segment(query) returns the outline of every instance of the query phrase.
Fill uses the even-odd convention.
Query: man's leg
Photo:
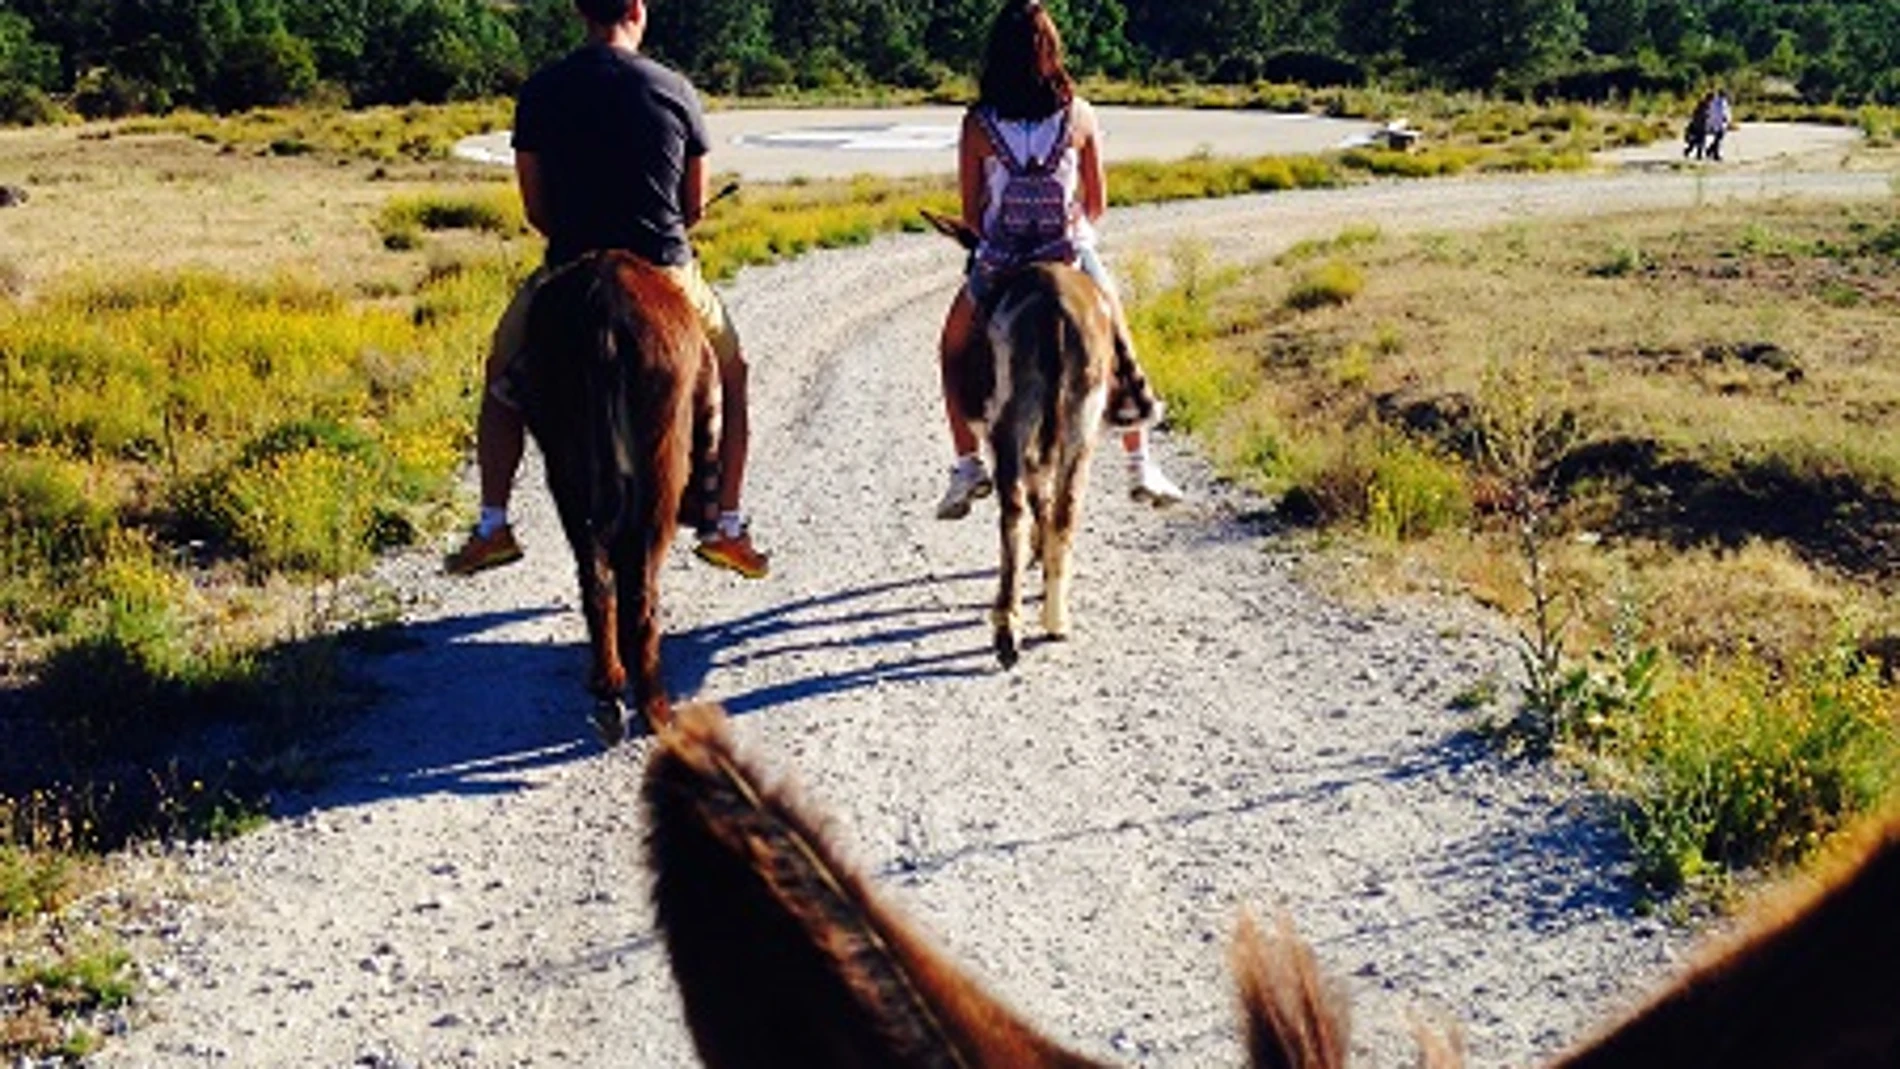
[[[714,530],[702,534],[695,553],[704,561],[750,578],[764,578],[770,573],[769,557],[753,547],[742,505],[744,483],[749,455],[749,370],[737,333],[722,302],[707,285],[696,262],[666,268],[699,315],[717,359],[722,391],[720,440],[718,448],[720,465],[719,516]]]
[[[506,371],[524,350],[528,312],[534,293],[545,277],[539,270],[522,284],[498,323],[484,369],[484,383],[477,424],[476,458],[479,472],[481,506],[476,525],[462,545],[444,560],[445,571],[462,576],[510,563],[523,556],[508,520],[513,481],[525,449],[525,420],[515,404],[505,397]]]

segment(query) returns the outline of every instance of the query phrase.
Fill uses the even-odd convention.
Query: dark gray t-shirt
[[[706,154],[709,140],[697,94],[684,76],[648,58],[601,44],[588,44],[533,75],[518,96],[512,143],[515,149],[537,154],[549,220],[548,262],[558,264],[598,249],[623,248],[657,264],[676,265],[688,262],[692,256],[681,201],[681,186],[686,160]]]

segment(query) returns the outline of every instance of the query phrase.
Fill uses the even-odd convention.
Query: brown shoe
[[[509,526],[504,525],[485,537],[476,529],[471,531],[463,545],[444,559],[444,570],[451,575],[466,576],[512,563],[524,556]]]
[[[730,570],[750,579],[765,578],[769,573],[769,557],[754,548],[747,531],[732,538],[717,532],[700,539],[695,550],[697,556],[712,565]]]

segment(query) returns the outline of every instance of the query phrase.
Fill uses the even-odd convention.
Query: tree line
[[[1716,79],[1763,79],[1811,101],[1900,101],[1900,0],[1045,0],[1065,34],[1074,68],[1083,73],[1156,81],[1359,83],[1369,81],[1587,98],[1644,91],[1686,91]],[[63,104],[92,117],[191,107],[224,111],[307,101],[360,105],[473,98],[512,91],[532,69],[576,44],[579,34],[569,0],[0,0],[0,120],[33,121]],[[997,0],[651,0],[650,51],[686,69],[704,89],[723,93],[881,85],[931,89],[973,72]]]

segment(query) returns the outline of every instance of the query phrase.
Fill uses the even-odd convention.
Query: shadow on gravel
[[[347,733],[330,783],[303,795],[282,797],[275,809],[281,816],[431,793],[483,797],[529,789],[531,773],[600,752],[588,719],[591,701],[584,692],[585,644],[482,641],[484,634],[572,609],[548,608],[474,615],[390,630],[365,666],[382,697]],[[709,693],[737,716],[814,697],[893,681],[982,675],[994,670],[982,620],[987,604],[945,595],[963,584],[992,581],[991,571],[969,571],[849,588],[790,601],[740,618],[665,635],[663,653],[669,692],[681,698],[701,695],[722,668],[777,658],[832,654],[818,659],[846,665],[835,671],[804,675],[735,694]],[[979,631],[982,641],[964,650],[918,653],[920,644],[965,628]]]
[[[334,771],[324,786],[305,794],[280,798],[276,811],[282,816],[397,797],[445,793],[480,797],[524,789],[526,773],[583,757],[595,748],[585,718],[585,702],[580,690],[582,654],[571,644],[478,641],[489,632],[568,611],[557,607],[480,614],[385,630],[361,666],[378,691],[378,699],[341,738]]]
[[[945,575],[931,574],[810,596],[729,621],[664,636],[663,652],[668,688],[674,695],[695,695],[717,700],[735,717],[811,698],[892,682],[983,676],[995,669],[984,621],[989,602],[946,598],[944,593],[967,583],[994,583],[994,571],[985,569]],[[803,676],[733,694],[703,693],[718,667],[798,656],[834,653],[841,669]],[[947,652],[917,653],[922,642],[967,629],[976,631],[976,644]],[[877,659],[859,664],[867,655]],[[890,650],[895,656],[876,656]]]

